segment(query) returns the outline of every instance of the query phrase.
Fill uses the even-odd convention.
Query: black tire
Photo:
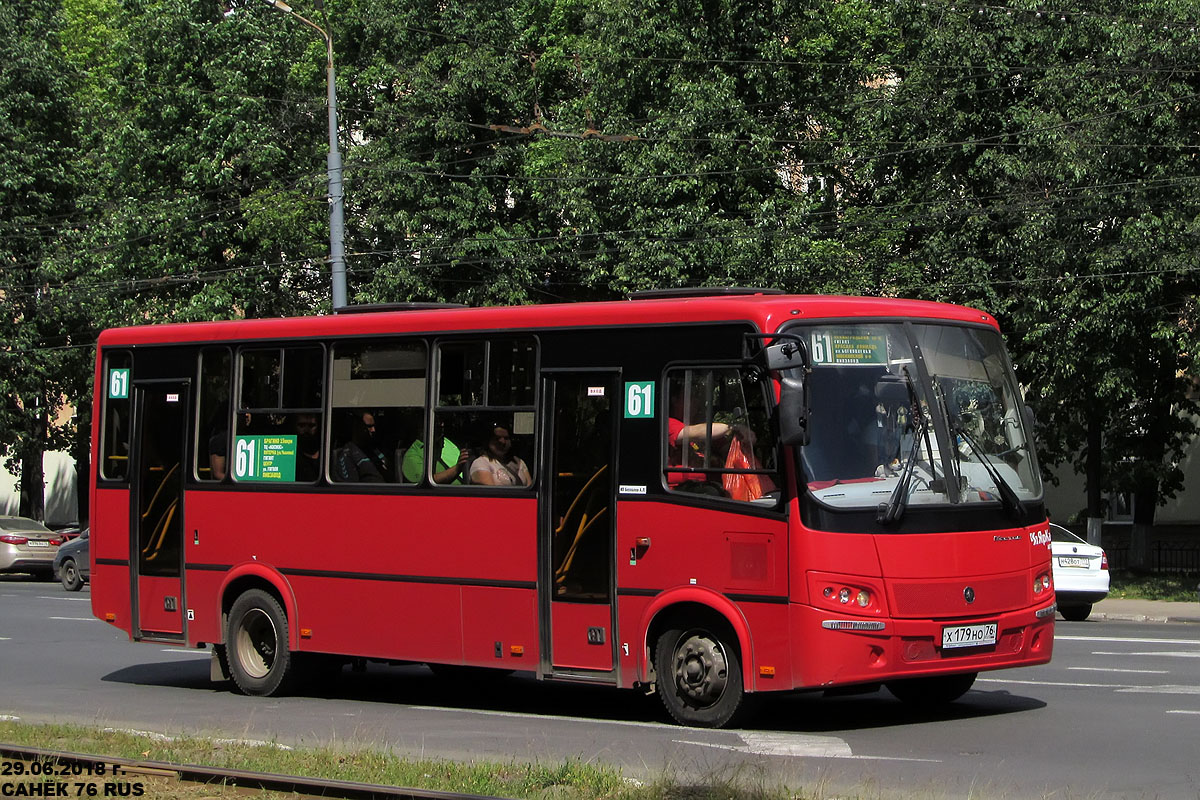
[[[885,683],[886,688],[895,697],[905,703],[925,707],[935,707],[948,704],[962,697],[972,686],[978,673],[960,674],[896,680]]]
[[[1083,604],[1074,604],[1067,606],[1060,606],[1058,610],[1064,619],[1071,621],[1084,621],[1089,617],[1092,610],[1092,603],[1085,603]]]
[[[263,590],[251,589],[239,596],[229,611],[225,636],[225,652],[231,677],[239,690],[248,695],[259,696],[275,696],[289,689],[296,671],[294,654],[290,651],[288,622],[285,612],[276,598]]]
[[[74,558],[65,558],[61,563],[59,569],[59,577],[64,588],[69,591],[79,591],[82,587],[84,582]]]
[[[728,725],[741,706],[744,696],[742,673],[735,637],[727,629],[715,630],[713,626],[700,626],[674,628],[663,633],[656,642],[656,658],[657,690],[669,714],[678,722],[687,726],[717,728]]]

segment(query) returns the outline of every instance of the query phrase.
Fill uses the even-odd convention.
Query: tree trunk
[[[1129,566],[1131,570],[1148,571],[1154,566],[1151,562],[1151,539],[1157,502],[1157,486],[1139,486],[1134,495],[1134,510],[1129,556]]]
[[[43,464],[43,449],[38,441],[36,448],[32,444],[22,457],[20,487],[20,515],[42,522],[45,517],[45,486]]]

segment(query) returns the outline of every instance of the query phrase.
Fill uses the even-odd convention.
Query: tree
[[[0,45],[0,265],[4,271],[0,286],[5,311],[0,316],[0,337],[5,343],[0,381],[4,401],[0,409],[0,448],[9,467],[19,466],[21,481],[21,513],[41,520],[44,513],[42,454],[44,449],[62,447],[70,428],[53,424],[70,389],[78,362],[71,319],[76,309],[60,288],[75,276],[59,247],[62,231],[74,225],[75,195],[71,161],[75,150],[73,106],[70,101],[71,73],[63,69],[58,37],[63,23],[56,0],[35,0],[0,7],[0,24],[7,33]]]
[[[867,142],[856,150],[863,164],[852,203],[876,211],[872,224],[895,231],[896,248],[888,256],[916,294],[980,305],[996,313],[1008,331],[1018,368],[1040,413],[1040,448],[1048,464],[1068,461],[1088,474],[1089,509],[1098,536],[1100,491],[1132,491],[1138,496],[1136,526],[1140,533],[1153,521],[1154,507],[1182,488],[1178,461],[1196,429],[1190,376],[1195,374],[1194,302],[1197,202],[1192,149],[1200,86],[1190,65],[1199,40],[1181,5],[1168,0],[1101,4],[1084,13],[1048,14],[1034,8],[972,8],[933,4],[898,4],[893,13],[892,81],[879,91],[886,101],[863,107],[857,127]]]

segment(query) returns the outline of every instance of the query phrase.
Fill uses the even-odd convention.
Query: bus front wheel
[[[977,673],[962,674],[903,679],[887,682],[885,686],[893,696],[905,703],[920,706],[938,706],[950,703],[958,699],[970,689],[977,677]]]
[[[251,589],[238,597],[229,611],[225,640],[226,654],[230,675],[237,686],[244,694],[256,696],[270,696],[281,692],[286,686],[293,671],[294,657],[289,648],[288,625],[286,614],[277,599],[263,590]]]
[[[690,726],[719,728],[729,723],[741,705],[744,694],[739,656],[729,634],[722,634],[705,627],[668,629],[658,640],[656,646],[656,664],[658,691],[668,712],[677,722]]]

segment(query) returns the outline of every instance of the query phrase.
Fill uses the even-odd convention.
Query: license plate
[[[942,641],[942,648],[946,649],[994,645],[997,640],[997,623],[988,623],[987,624],[956,626],[950,626],[943,628]]]
[[[1075,568],[1079,567],[1086,568],[1090,567],[1090,559],[1083,557],[1058,557],[1058,566],[1063,567],[1070,567]]]
[[[27,541],[27,545],[33,547],[50,547],[49,542],[42,540],[35,540],[31,539]]]

